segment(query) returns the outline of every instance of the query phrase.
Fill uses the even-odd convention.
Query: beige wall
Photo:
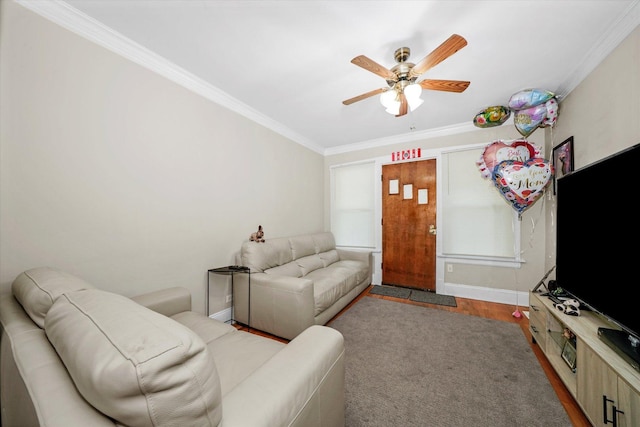
[[[561,114],[558,118],[558,123],[554,130],[554,146],[570,136],[574,136],[574,160],[576,169],[587,165],[630,146],[640,143],[640,27],[637,27],[577,88],[568,95],[561,105]],[[554,206],[550,205],[547,211],[547,235],[546,242],[547,264],[549,268],[554,264],[550,261],[555,259],[555,230],[553,220]],[[599,203],[598,196],[594,194],[593,203]]]
[[[260,224],[265,228],[266,238],[323,230],[323,156],[305,148],[55,24],[14,3],[0,1],[0,226],[0,283],[5,287],[23,270],[44,265],[61,268],[104,288],[127,296],[178,284],[192,291],[194,308],[203,312],[207,269],[234,263],[233,254]],[[213,290],[211,313],[224,308],[224,285]]]

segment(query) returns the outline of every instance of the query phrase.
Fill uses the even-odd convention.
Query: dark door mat
[[[457,307],[455,297],[447,295],[442,295],[431,292],[422,291],[418,290],[412,290],[409,297],[410,301],[422,302],[453,307]]]
[[[410,297],[411,291],[410,289],[400,287],[392,286],[378,285],[374,285],[369,293],[372,294],[401,298],[406,299]]]

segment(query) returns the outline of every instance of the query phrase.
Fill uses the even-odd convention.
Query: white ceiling
[[[512,94],[532,87],[554,92],[560,101],[640,23],[640,0],[379,1],[107,0],[81,0],[51,1],[17,0],[21,4],[256,121],[309,148],[325,154],[396,142],[416,140],[431,135],[474,129],[472,119],[487,106],[506,105]],[[465,93],[424,91],[424,105],[400,118],[387,114],[376,96],[345,106],[343,100],[386,86],[384,79],[349,62],[361,53],[389,69],[395,65],[393,52],[404,45],[412,50],[410,62],[417,62],[455,33],[466,38],[468,45],[418,78],[465,80],[472,81]]]

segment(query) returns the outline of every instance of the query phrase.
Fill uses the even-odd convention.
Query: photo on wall
[[[574,170],[573,141],[573,136],[571,136],[555,147],[553,149],[553,153],[552,162],[555,173],[554,174],[553,186],[554,194],[556,194],[556,179],[568,174]]]

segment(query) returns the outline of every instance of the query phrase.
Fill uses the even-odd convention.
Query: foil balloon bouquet
[[[554,174],[554,170],[550,162],[540,156],[540,148],[524,140],[503,141],[499,140],[488,144],[476,164],[483,178],[490,179],[503,198],[518,212],[519,216],[541,197]]]
[[[526,138],[539,127],[554,126],[557,120],[559,105],[554,93],[543,89],[532,88],[520,91],[512,95],[509,100],[507,106],[500,105],[487,107],[476,114],[473,120],[475,126],[481,128],[489,128],[501,125],[507,121],[513,112],[514,124],[519,133]]]

